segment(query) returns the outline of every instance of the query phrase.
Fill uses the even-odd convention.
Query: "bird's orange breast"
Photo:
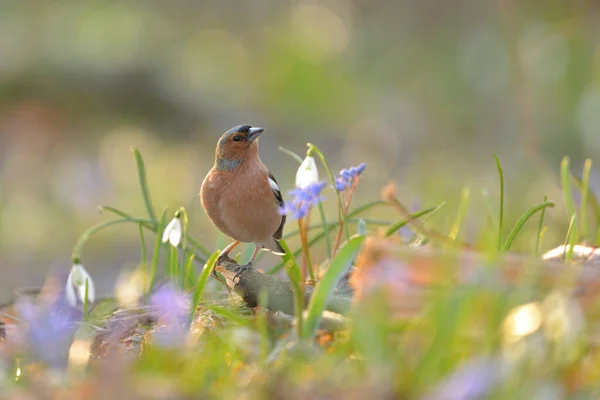
[[[236,240],[248,243],[260,243],[269,240],[278,228],[281,222],[281,217],[277,203],[268,181],[268,171],[258,159],[254,162],[247,160],[237,169],[230,171],[223,171],[213,168],[204,180],[201,190],[201,199],[203,207],[209,218],[219,230]]]

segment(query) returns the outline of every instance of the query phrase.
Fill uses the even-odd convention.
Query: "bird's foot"
[[[242,265],[238,265],[233,271],[235,272],[234,281],[235,279],[235,278],[239,278],[240,275],[245,271],[253,268],[252,263],[253,262],[249,262],[246,264]]]

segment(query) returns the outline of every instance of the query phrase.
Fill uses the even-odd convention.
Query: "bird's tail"
[[[271,238],[271,239],[263,244],[263,249],[267,250],[277,255],[284,255],[285,251],[280,244],[280,240],[273,238]]]

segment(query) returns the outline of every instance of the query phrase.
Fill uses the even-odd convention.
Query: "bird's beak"
[[[264,130],[264,128],[258,127],[254,127],[249,129],[248,139],[251,143],[252,142],[260,136],[260,135]]]

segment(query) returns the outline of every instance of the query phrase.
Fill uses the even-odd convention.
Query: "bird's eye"
[[[233,137],[233,141],[238,142],[242,141],[243,139],[244,138],[240,135],[237,135]]]

